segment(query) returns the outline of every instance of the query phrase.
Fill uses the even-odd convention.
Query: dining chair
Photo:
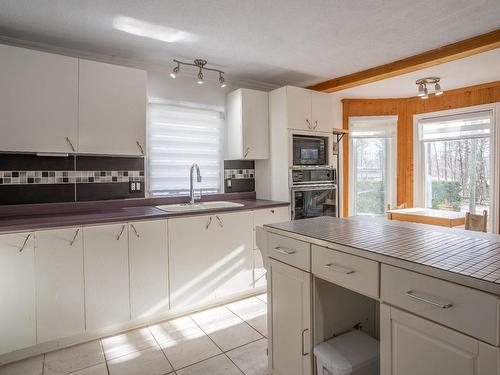
[[[487,212],[488,211],[484,210],[482,215],[476,214],[472,214],[469,212],[466,213],[465,220],[465,229],[467,230],[476,231],[487,232]]]

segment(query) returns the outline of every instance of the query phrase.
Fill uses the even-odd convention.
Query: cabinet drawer
[[[379,266],[377,262],[326,248],[312,245],[312,273],[316,276],[336,284],[371,297],[378,298],[379,294]]]
[[[291,238],[269,233],[268,236],[268,256],[282,262],[301,269],[310,272],[310,244],[305,242],[299,241]]]
[[[499,345],[498,322],[499,313],[498,306],[498,298],[493,295],[438,279],[402,269],[382,264],[381,275],[381,299],[390,304],[400,307],[413,313],[450,327],[497,346]]]

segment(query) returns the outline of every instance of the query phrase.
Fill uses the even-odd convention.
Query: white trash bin
[[[317,375],[379,375],[380,371],[379,348],[379,342],[362,331],[355,330],[344,334],[340,335],[318,345],[314,349],[317,366]]]

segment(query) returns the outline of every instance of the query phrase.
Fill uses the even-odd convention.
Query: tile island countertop
[[[185,198],[149,198],[129,200],[113,201],[87,202],[64,204],[27,205],[23,207],[0,207],[0,234],[14,232],[39,230],[75,226],[156,219],[163,219],[185,216],[208,215],[216,213],[225,213],[230,212],[288,206],[289,202],[284,202],[256,199],[254,193],[233,193],[205,196],[203,201],[223,200],[243,204],[239,207],[235,207],[211,209],[206,209],[178,212],[164,211],[155,206],[160,205],[184,203]]]
[[[421,224],[388,220],[384,218],[364,218],[360,217],[344,218],[319,217],[289,222],[267,225],[265,230],[321,246],[334,249],[387,264],[403,268],[494,294],[500,296],[500,235],[488,234]]]

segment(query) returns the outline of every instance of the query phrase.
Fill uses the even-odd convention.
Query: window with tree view
[[[451,116],[425,119],[418,121],[419,140],[420,146],[421,198],[426,207],[436,209],[449,210],[482,214],[484,210],[490,211],[492,198],[492,175],[491,170],[492,156],[492,111],[484,111]]]

